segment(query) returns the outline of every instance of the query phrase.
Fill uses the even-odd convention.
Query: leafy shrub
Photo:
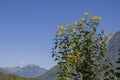
[[[52,47],[52,57],[54,57],[57,62],[58,60],[58,65],[59,69],[58,72],[58,76],[56,80],[94,80],[116,80],[116,79],[113,68],[112,69],[112,64],[105,60],[105,55],[104,53],[106,50],[108,42],[107,38],[108,34],[105,33],[105,28],[102,29],[100,33],[99,30],[98,30],[100,26],[99,21],[100,23],[101,17],[99,16],[94,16],[90,17],[88,12],[84,12],[84,16],[85,17],[81,18],[81,22],[79,21],[77,21],[73,24],[75,25],[69,24],[65,25],[68,27],[61,26],[63,25],[57,27],[59,28],[55,35],[54,43],[55,45],[53,49]]]

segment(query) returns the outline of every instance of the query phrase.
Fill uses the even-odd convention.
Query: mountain
[[[47,70],[36,65],[29,64],[29,65],[22,67],[17,66],[15,67],[6,67],[0,68],[0,71],[3,72],[7,73],[14,74],[18,75],[22,77],[32,78],[37,77],[45,73]]]
[[[120,30],[119,32],[113,33],[108,36],[108,42],[109,40],[108,44],[109,44],[105,53],[105,57],[108,59],[109,59],[110,62],[116,67],[120,66],[120,64],[116,64],[116,62],[120,56],[118,56],[118,50],[120,47]],[[58,76],[56,74],[57,70],[57,66],[55,66],[52,68],[44,74],[38,78],[42,79],[40,80],[56,80],[54,79]]]
[[[118,59],[120,56],[117,54],[119,54],[118,50],[120,49],[120,31],[118,32],[117,32],[113,34],[111,39],[109,41],[106,53],[105,53],[107,57],[107,60],[108,58],[110,62],[116,67],[120,66],[120,64],[118,64],[115,62],[119,60]]]
[[[52,68],[44,74],[39,77],[41,80],[56,80],[54,79],[58,76],[56,74],[57,70],[57,66],[55,66]]]

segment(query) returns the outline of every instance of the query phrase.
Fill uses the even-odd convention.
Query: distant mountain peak
[[[32,67],[30,68],[34,67],[32,68],[36,67],[40,67],[38,65],[30,64],[27,65],[22,67]]]
[[[32,78],[33,77],[37,77],[45,73],[47,70],[38,66],[39,65],[29,64],[28,65],[21,67],[17,66],[13,67],[6,67],[0,68],[1,70],[0,71],[7,73],[14,74],[18,75],[22,77],[27,77]]]
[[[32,64],[28,64],[25,66],[37,66],[39,65]]]

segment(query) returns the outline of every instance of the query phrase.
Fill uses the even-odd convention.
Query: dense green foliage
[[[57,62],[58,60],[58,68],[59,68],[58,72],[58,76],[57,80],[116,80],[116,78],[112,64],[105,59],[105,53],[107,46],[108,41],[107,39],[108,35],[104,32],[104,28],[99,34],[97,31],[97,30],[100,26],[99,21],[102,19],[98,16],[95,16],[91,17],[87,16],[90,14],[88,12],[84,12],[85,17],[82,18],[80,22],[78,20],[74,25],[70,24],[67,24],[67,28],[63,26],[58,26],[59,29],[55,35],[54,43],[55,45],[53,49],[52,47],[53,53],[52,51],[53,55],[52,56],[54,57]]]
[[[39,80],[41,79],[29,78],[23,78],[16,75],[11,74],[7,74],[3,72],[0,72],[0,80]]]

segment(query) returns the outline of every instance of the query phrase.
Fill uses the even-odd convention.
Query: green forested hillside
[[[11,74],[7,74],[3,72],[0,72],[0,80],[39,80],[41,79],[29,78],[23,78],[16,75]]]

